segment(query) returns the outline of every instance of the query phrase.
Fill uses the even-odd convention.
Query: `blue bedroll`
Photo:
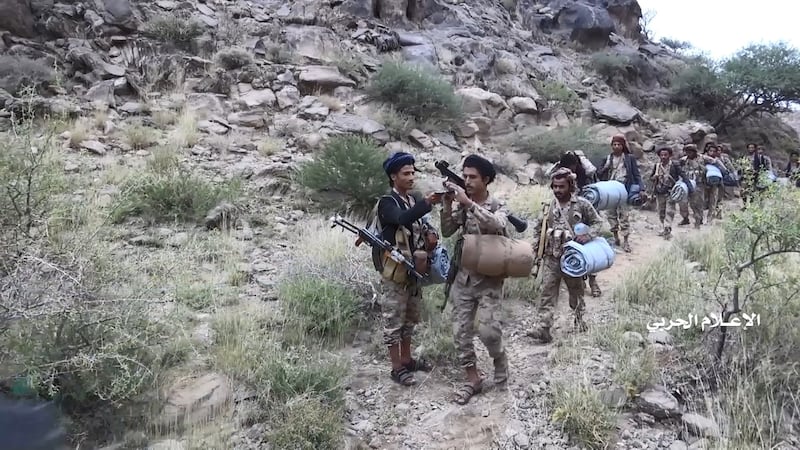
[[[716,186],[721,184],[723,180],[723,176],[721,170],[716,166],[712,164],[706,164],[705,169],[706,167],[706,180],[708,184],[712,186]]]
[[[430,258],[430,267],[429,274],[420,281],[420,286],[426,286],[446,283],[450,265],[450,259],[447,250],[444,246],[440,245],[434,249]]]
[[[585,244],[580,244],[575,241],[571,241],[565,244],[560,263],[562,272],[566,275],[572,277],[582,277],[588,274],[592,274],[610,268],[613,264],[615,257],[615,252],[605,238],[598,237]]]
[[[624,184],[614,180],[602,181],[585,186],[581,191],[579,195],[589,201],[597,211],[611,210],[616,208],[626,201],[628,194]]]
[[[640,185],[635,184],[631,186],[629,193],[628,191],[627,200],[628,204],[635,206],[640,206],[643,204],[643,200],[641,196],[641,189]]]
[[[67,434],[60,421],[60,415],[53,403],[9,398],[0,395],[0,449],[27,450],[67,450]]]
[[[738,174],[734,172],[728,171],[723,177],[723,184],[726,186],[734,187],[739,185],[739,179]]]
[[[686,199],[688,195],[688,186],[682,180],[678,180],[673,187],[670,192],[670,201],[673,203],[678,203]]]

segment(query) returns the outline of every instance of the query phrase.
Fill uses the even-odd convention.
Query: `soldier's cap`
[[[476,168],[482,177],[488,177],[490,183],[495,180],[496,174],[496,170],[493,164],[488,160],[478,155],[472,154],[465,158],[462,164],[462,167],[472,167]]]
[[[686,151],[690,151],[697,152],[697,146],[694,144],[688,144],[684,146],[683,150],[686,152]]]
[[[569,169],[565,167],[561,167],[552,173],[550,177],[551,181],[557,178],[562,178],[566,177],[568,180],[573,181],[577,178],[577,175]]]
[[[389,157],[385,160],[383,164],[383,168],[387,175],[391,175],[397,173],[401,167],[408,165],[415,165],[415,160],[414,156],[408,153],[402,152],[395,152]]]
[[[664,144],[657,146],[656,153],[657,154],[661,152],[662,150],[666,150],[671,155],[673,154],[673,150],[671,146]]]

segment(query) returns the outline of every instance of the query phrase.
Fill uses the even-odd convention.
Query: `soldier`
[[[441,201],[439,194],[433,193],[423,197],[411,193],[414,183],[415,174],[414,157],[408,153],[396,152],[383,163],[392,190],[378,201],[378,218],[382,227],[382,237],[395,246],[397,229],[402,229],[409,245],[408,252],[413,254],[416,249],[423,248],[421,228],[423,216],[431,211],[433,205]],[[391,377],[397,383],[406,386],[410,386],[416,383],[412,373],[417,370],[430,371],[432,367],[425,360],[412,358],[411,340],[415,326],[419,321],[419,309],[422,293],[414,277],[409,276],[407,282],[401,284],[394,281],[382,278],[382,314],[384,321],[384,344],[387,345],[392,366]]]
[[[724,196],[724,186],[722,181],[716,186],[706,185],[706,199],[708,211],[707,216],[707,220],[710,224],[713,219],[722,219],[721,203]],[[708,146],[707,152],[709,157],[715,160],[715,165],[720,168],[723,179],[732,171],[735,171],[735,168],[726,154],[722,153],[722,148],[720,144]]]
[[[538,221],[534,230],[534,236],[540,236],[542,227],[546,227],[545,242],[536,242],[533,252],[538,253],[539,246],[544,246],[543,259],[539,262],[542,273],[541,296],[538,310],[539,326],[529,331],[525,334],[545,344],[552,341],[550,330],[553,324],[560,285],[563,278],[569,292],[569,305],[574,314],[574,324],[579,331],[585,331],[587,328],[582,316],[585,305],[583,299],[583,284],[581,279],[566,276],[561,269],[560,260],[563,250],[563,245],[573,239],[577,242],[583,244],[592,240],[599,233],[602,223],[599,215],[588,200],[576,195],[576,176],[569,169],[563,168],[551,174],[551,186],[554,196],[550,203],[547,215]],[[575,236],[573,230],[576,223],[583,223],[590,227],[589,233]]]
[[[448,283],[453,283],[450,295],[454,317],[454,336],[461,366],[465,369],[467,382],[456,391],[454,401],[462,405],[468,403],[471,397],[482,391],[483,380],[478,371],[473,341],[475,332],[474,325],[476,314],[478,319],[478,335],[494,361],[494,383],[499,388],[504,388],[508,379],[508,362],[502,339],[501,320],[501,302],[504,279],[481,275],[459,267],[454,267],[455,279],[448,278]],[[462,229],[452,263],[460,264],[460,247],[464,234],[506,234],[508,209],[488,192],[487,187],[495,179],[496,170],[488,160],[476,155],[470,155],[463,161],[463,176],[467,191],[452,182],[445,182],[445,186],[451,193],[445,195],[441,217],[441,232],[444,237],[452,236],[457,230]],[[458,205],[454,211],[451,205],[454,199]]]
[[[612,138],[611,145],[612,151],[606,159],[603,165],[598,171],[598,175],[601,179],[618,181],[624,184],[629,194],[633,185],[642,186],[638,165],[630,153],[625,137],[621,135],[617,135]],[[631,249],[629,242],[630,225],[629,220],[630,209],[627,202],[623,202],[620,206],[614,210],[608,212],[608,220],[617,245],[619,245],[619,231],[623,236],[622,247],[624,251],[630,253]]]
[[[683,171],[687,178],[695,182],[695,189],[688,197],[688,202],[694,217],[694,223],[695,229],[699,229],[703,222],[704,200],[705,186],[706,188],[705,175],[706,171],[705,164],[713,164],[719,167],[721,164],[718,160],[707,155],[698,155],[697,146],[693,144],[687,144],[683,149],[685,154],[680,160],[680,164]]]
[[[579,191],[587,185],[597,182],[596,173],[596,169],[587,172],[587,165],[590,170],[595,168],[589,161],[582,161],[582,157],[574,152],[569,151],[562,154],[560,160],[555,167],[558,168],[566,168],[571,170],[576,176],[576,190]],[[590,274],[588,277],[588,282],[592,297],[599,297],[603,294],[596,280],[596,274]],[[553,173],[546,174],[549,176]]]
[[[758,191],[759,181],[759,177],[762,171],[766,171],[769,167],[768,162],[762,153],[758,153],[758,147],[754,142],[747,145],[748,156],[744,157],[739,160],[740,166],[742,184],[741,191],[743,202],[743,210],[747,208],[747,204],[751,202]]]
[[[796,187],[800,187],[800,151],[792,151],[790,155],[789,161],[784,172],[786,177],[790,179],[790,182],[794,182]]]
[[[675,203],[670,200],[670,194],[673,187],[679,179],[685,182],[689,190],[690,194],[693,190],[692,185],[683,173],[678,163],[672,160],[673,152],[672,148],[668,146],[664,146],[658,149],[658,154],[660,161],[655,164],[653,171],[650,177],[650,194],[655,195],[659,217],[663,230],[658,234],[668,240],[671,238],[672,226],[675,214]]]

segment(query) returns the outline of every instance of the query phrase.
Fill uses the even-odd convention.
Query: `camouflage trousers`
[[[538,308],[539,321],[542,328],[551,328],[554,321],[554,315],[557,304],[561,282],[563,280],[567,288],[569,295],[569,305],[577,317],[581,319],[585,306],[583,297],[584,295],[584,287],[582,278],[575,278],[564,275],[560,266],[560,258],[556,258],[551,256],[545,256],[542,262],[542,280],[540,290],[540,302]]]
[[[667,227],[671,228],[673,223],[676,210],[675,203],[670,201],[670,197],[669,194],[656,194],[657,208],[660,221],[665,228]]]
[[[620,206],[612,210],[607,211],[607,218],[610,225],[610,231],[613,233],[621,232],[624,237],[630,235],[630,224],[629,222],[630,208],[627,203],[623,202]]]
[[[481,341],[487,349],[491,357],[496,360],[504,356],[505,352],[502,338],[501,305],[503,281],[485,278],[476,283],[471,282],[468,277],[464,283],[463,278],[458,276],[452,287],[450,300],[453,306],[453,327],[455,344],[461,366],[467,368],[475,366],[477,361],[474,347],[475,325],[476,316],[478,323],[478,335]]]
[[[413,334],[415,326],[420,320],[419,310],[422,298],[422,290],[414,284],[406,285],[399,284],[382,278],[381,283],[382,292],[381,305],[384,331],[383,332],[383,343],[388,346],[400,343],[403,338],[410,338]]]
[[[705,186],[705,206],[708,211],[707,215],[709,223],[713,217],[714,218],[721,219],[721,210],[720,203],[722,195],[722,186]]]
[[[704,194],[705,186],[698,184],[697,188],[689,195],[685,201],[688,207],[686,210],[687,214],[685,217],[688,217],[688,210],[690,207],[695,225],[702,223],[703,219],[704,205]]]

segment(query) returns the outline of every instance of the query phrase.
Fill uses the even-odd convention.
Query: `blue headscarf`
[[[402,167],[408,165],[415,165],[415,158],[411,154],[403,152],[396,152],[384,161],[383,166],[384,170],[387,175],[391,175],[395,173]]]

